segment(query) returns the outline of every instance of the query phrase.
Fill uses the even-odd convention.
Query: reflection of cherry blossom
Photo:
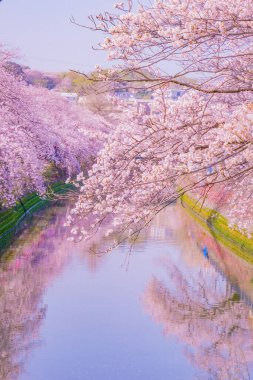
[[[61,247],[63,229],[59,225],[61,218],[53,213],[51,209],[50,213],[51,225],[46,229],[41,231],[39,225],[39,217],[36,221],[38,224],[35,229],[33,237],[31,228],[25,232],[14,245],[6,253],[7,258],[10,256],[17,255],[9,262],[2,262],[0,270],[0,280],[1,284],[0,301],[0,380],[12,380],[17,379],[22,372],[24,363],[27,355],[32,348],[39,344],[39,330],[42,322],[46,314],[46,307],[43,303],[43,296],[45,289],[56,273],[60,272],[66,262],[68,252]],[[59,252],[55,256],[54,251],[56,246],[59,246]],[[23,239],[25,242],[24,246],[21,244]]]
[[[211,380],[233,380],[250,379],[248,366],[252,365],[253,333],[251,327],[251,319],[249,309],[232,290],[229,284],[224,280],[210,267],[208,271],[201,269],[192,277],[186,276],[179,268],[168,262],[166,268],[170,281],[170,285],[156,278],[152,279],[147,288],[144,295],[144,305],[155,321],[163,325],[166,334],[176,336],[185,343],[187,357]]]
[[[63,270],[73,255],[73,248],[76,256],[80,258],[91,272],[97,270],[105,258],[96,256],[89,248],[98,247],[103,243],[98,237],[88,245],[83,242],[74,245],[67,241],[68,232],[64,225],[67,211],[65,207],[52,207],[43,213],[43,218],[39,215],[35,217],[31,227],[24,231],[9,249],[5,253],[5,260],[1,259],[0,274],[0,281],[1,285],[0,296],[0,380],[16,380],[23,371],[26,358],[30,351],[39,344],[39,331],[46,314],[46,307],[43,301],[43,295],[50,284]]]

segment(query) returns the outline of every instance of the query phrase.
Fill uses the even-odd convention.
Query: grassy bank
[[[21,199],[21,202],[19,202],[13,207],[4,211],[0,212],[0,252],[7,247],[8,247],[16,233],[25,220],[29,220],[34,213],[42,209],[50,204],[53,194],[63,194],[73,189],[73,185],[62,183],[56,183],[50,186],[50,192],[51,195],[45,198],[41,198],[38,194],[32,193]]]
[[[182,199],[182,204],[188,211],[197,222],[199,223],[214,236],[216,240],[220,242],[229,249],[244,260],[253,265],[253,239],[246,236],[240,232],[232,229],[228,226],[228,222],[226,218],[217,212],[207,207],[203,207],[193,199],[187,195],[183,195],[181,201]]]

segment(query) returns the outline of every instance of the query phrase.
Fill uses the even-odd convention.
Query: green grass
[[[232,251],[238,256],[249,263],[253,265],[253,239],[248,237],[235,229],[229,228],[227,219],[224,216],[217,212],[207,207],[203,207],[197,202],[188,195],[184,194],[181,199],[183,204],[198,223],[199,223],[214,236],[216,240],[220,241],[221,243]]]
[[[24,209],[19,201],[15,206],[4,211],[0,212],[0,250],[5,249],[10,243],[15,233],[15,227],[19,225],[21,221],[26,219]],[[51,197],[41,198],[37,193],[32,193],[22,198],[22,202],[29,215],[30,216],[44,207],[50,204],[51,200],[50,201]],[[75,188],[72,185],[63,183],[56,183],[51,185],[49,189],[50,193],[57,194],[63,194]]]

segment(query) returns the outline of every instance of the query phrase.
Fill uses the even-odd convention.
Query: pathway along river
[[[75,244],[66,241],[66,232],[63,226],[66,208],[53,208],[35,218],[32,227],[24,232],[2,259],[0,271],[0,380],[186,380],[197,379],[240,380],[253,378],[253,316],[251,302],[253,298],[253,269],[220,246],[185,214],[184,210],[177,206],[170,208],[158,217],[138,241],[130,257],[127,244],[104,256],[93,255],[84,243]],[[103,248],[103,240],[98,238],[92,245]]]

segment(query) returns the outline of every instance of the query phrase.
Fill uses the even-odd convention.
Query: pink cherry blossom
[[[32,190],[44,195],[46,188],[46,183],[44,174],[49,164],[53,164],[70,176],[80,173],[82,164],[88,166],[95,156],[97,151],[101,148],[107,132],[108,124],[103,120],[82,107],[68,102],[55,92],[40,88],[29,86],[20,79],[14,77],[4,68],[7,54],[3,50],[0,54],[0,161],[0,193],[1,203],[6,206],[14,204],[19,197]]]
[[[119,115],[116,129],[110,135],[96,162],[81,186],[79,199],[69,218],[69,224],[92,217],[94,221],[86,238],[104,224],[111,222],[115,229],[130,236],[136,236],[158,212],[186,192],[193,192],[195,197],[201,194],[204,201],[211,191],[218,193],[222,189],[230,198],[224,212],[232,225],[250,234],[253,230],[252,207],[253,185],[252,181],[253,159],[252,153],[253,103],[252,49],[253,43],[253,3],[245,0],[220,1],[218,5],[214,0],[167,1],[155,0],[152,5],[140,5],[135,11],[131,1],[116,6],[116,13],[107,12],[96,19],[91,17],[91,29],[103,31],[107,36],[101,46],[115,62],[115,67],[100,78],[120,83],[125,82],[131,88],[142,83],[144,88],[155,90],[150,115],[141,114],[129,107]],[[170,100],[166,94],[172,85],[185,89],[186,93],[177,101]],[[177,64],[174,74],[170,69],[170,63]]]

